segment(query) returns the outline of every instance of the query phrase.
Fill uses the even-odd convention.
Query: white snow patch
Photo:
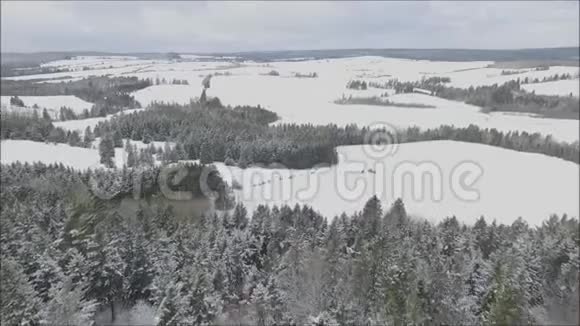
[[[578,67],[551,66],[548,70],[520,69],[522,73],[510,75],[500,75],[503,69],[487,67],[493,62],[450,62],[400,59],[369,56],[364,57],[259,63],[249,61],[239,62],[209,61],[192,61],[178,62],[163,60],[150,61],[130,58],[88,58],[65,61],[53,65],[73,68],[81,62],[92,65],[90,70],[12,77],[8,79],[56,78],[60,77],[79,78],[95,75],[122,76],[134,76],[139,78],[164,79],[169,82],[174,79],[187,80],[190,85],[161,85],[149,87],[134,93],[137,100],[145,106],[154,101],[174,102],[184,104],[201,94],[201,80],[210,73],[228,73],[228,76],[219,76],[212,79],[207,95],[219,97],[222,103],[230,105],[260,105],[278,114],[284,122],[343,125],[355,123],[362,127],[387,122],[398,128],[413,126],[424,128],[435,128],[441,125],[453,125],[463,127],[474,124],[484,128],[495,128],[502,131],[538,132],[544,135],[551,135],[558,140],[570,142],[578,140],[579,129],[578,120],[546,119],[525,115],[480,113],[478,109],[463,103],[439,99],[422,94],[403,94],[389,97],[394,102],[434,105],[435,109],[419,109],[357,105],[338,105],[333,102],[343,96],[380,96],[387,92],[392,95],[392,90],[370,88],[364,91],[348,90],[345,85],[351,80],[356,79],[383,83],[391,79],[414,81],[435,76],[451,78],[450,86],[463,87],[498,84],[511,80],[527,78],[542,78],[565,73],[578,74]],[[545,83],[521,86],[535,90],[539,93],[568,95],[578,91],[578,80]],[[318,78],[293,78],[295,73],[307,74],[317,72]],[[104,68],[103,60],[114,63],[112,68]],[[276,70],[281,76],[263,75],[272,70]],[[193,56],[187,59],[197,59]]]
[[[100,162],[98,147],[100,141],[97,137],[90,148],[74,147],[67,144],[61,144],[47,143],[24,140],[2,140],[0,145],[1,151],[1,163],[7,164],[18,161],[31,163],[36,162],[41,162],[46,164],[59,163],[80,170],[101,168],[105,167]],[[115,148],[115,156],[114,160],[116,167],[121,168],[127,163],[127,154],[124,148]],[[144,144],[143,142],[130,140],[131,145],[135,145],[138,149],[144,149],[152,145],[156,148],[164,149],[165,142],[152,142],[149,144]],[[169,147],[174,147],[175,143],[169,142]],[[161,164],[160,160],[155,160],[157,165]],[[124,146],[127,139],[123,139]]]
[[[450,86],[465,88],[496,84],[500,85],[506,82],[519,79],[521,81],[527,78],[532,80],[536,78],[541,80],[545,77],[550,77],[556,74],[560,75],[563,74],[577,75],[579,71],[579,67],[565,66],[550,66],[548,70],[543,70],[537,71],[533,69],[522,69],[523,73],[507,75],[501,75],[502,70],[518,70],[516,69],[485,68],[457,71],[438,75],[452,78],[451,79]]]
[[[184,104],[188,104],[192,99],[199,98],[202,91],[201,82],[191,85],[158,85],[147,87],[132,94],[138,102],[143,106],[147,106],[153,102],[162,102]]]
[[[66,144],[57,144],[37,142],[26,140],[2,140],[0,144],[1,154],[1,162],[6,164],[19,161],[23,163],[27,162],[31,163],[36,162],[41,162],[47,164],[57,163],[83,170],[91,168],[92,169],[102,167],[99,162],[100,158],[97,150],[79,147],[73,147]]]
[[[367,200],[373,195],[379,196],[386,208],[398,197],[402,198],[410,215],[438,222],[446,217],[456,215],[463,223],[472,224],[483,214],[488,220],[495,219],[502,223],[510,223],[521,216],[532,225],[537,225],[553,214],[566,214],[578,218],[579,173],[578,164],[539,154],[525,153],[478,144],[449,141],[431,141],[427,142],[401,144],[384,148],[384,153],[392,154],[377,158],[368,153],[376,153],[376,149],[368,146],[339,146],[339,164],[331,167],[303,170],[228,167],[221,163],[214,163],[226,181],[231,185],[234,181],[243,187],[235,190],[236,200],[245,204],[251,213],[259,204],[281,205],[308,204],[329,218],[343,213],[352,213],[361,210]],[[1,163],[28,162],[60,163],[77,169],[100,168],[98,149],[20,140],[1,140]],[[469,167],[476,173],[478,165],[483,174],[465,190],[476,190],[479,194],[478,199],[472,200],[460,195],[452,182],[453,176],[465,177],[458,167]],[[123,148],[116,148],[116,165],[121,168],[127,158]],[[412,166],[423,168],[410,175],[403,172],[413,171]],[[164,147],[164,142],[155,142],[154,146]],[[147,145],[133,142],[141,147]],[[415,185],[416,180],[424,180]]]
[[[397,148],[387,147],[384,152],[394,151],[393,155],[375,159],[366,153],[373,150],[368,146],[339,146],[339,163],[333,167],[308,170],[294,170],[255,168],[242,169],[226,166],[222,163],[215,163],[220,172],[231,185],[234,180],[243,187],[235,191],[236,199],[253,211],[259,204],[282,205],[308,204],[328,217],[360,211],[371,196],[376,194],[388,208],[398,196],[402,198],[410,215],[437,222],[454,215],[463,222],[471,225],[483,214],[488,220],[495,219],[503,223],[511,223],[521,216],[532,225],[537,225],[554,213],[578,217],[579,171],[577,164],[539,154],[524,153],[485,145],[450,141],[432,141],[417,143],[400,144]],[[484,172],[470,188],[479,192],[479,199],[467,200],[457,195],[451,183],[453,172],[461,174],[458,166],[469,167],[466,162],[474,162]],[[402,178],[396,171],[405,172],[406,164],[417,165],[424,168],[440,178],[440,183],[432,183],[428,177],[415,188],[412,177]],[[416,172],[415,179],[421,180],[422,175]],[[418,195],[413,194],[413,189],[420,191]],[[437,195],[437,189],[440,189],[440,201]]]
[[[572,93],[572,96],[578,97],[580,88],[580,79],[572,79],[570,80],[560,80],[556,81],[546,82],[531,84],[524,84],[520,87],[529,92],[533,91],[537,94],[542,95],[553,95],[568,96]]]
[[[61,107],[65,106],[73,110],[77,114],[82,114],[85,109],[90,110],[94,103],[87,102],[73,95],[59,95],[57,96],[18,96],[23,102],[26,107],[32,107],[36,104],[41,110],[45,108],[52,113],[52,116],[58,116]],[[1,96],[0,99],[1,106],[10,106],[10,100],[11,96]],[[16,110],[13,106],[12,111]]]

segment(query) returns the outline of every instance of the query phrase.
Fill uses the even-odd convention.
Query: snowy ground
[[[209,74],[214,74],[207,95],[219,97],[222,103],[230,105],[260,105],[278,114],[283,122],[323,124],[334,123],[340,125],[355,123],[361,126],[388,123],[397,128],[412,126],[431,128],[446,124],[462,127],[472,124],[485,128],[496,128],[503,131],[522,131],[552,134],[555,139],[571,142],[578,140],[579,129],[578,120],[546,119],[529,116],[498,113],[486,114],[478,112],[478,108],[458,102],[445,100],[421,94],[400,94],[388,98],[393,102],[435,105],[435,109],[419,109],[335,104],[334,101],[342,96],[380,96],[388,90],[372,88],[365,91],[348,90],[345,86],[348,81],[358,79],[382,83],[394,78],[404,81],[414,81],[434,76],[451,77],[451,86],[464,87],[495,84],[526,77],[539,79],[561,73],[578,74],[578,67],[551,66],[548,70],[538,71],[531,69],[508,69],[521,73],[509,75],[500,75],[503,69],[487,67],[493,62],[442,62],[388,58],[368,56],[349,58],[259,63],[250,61],[236,62],[204,57],[204,61],[196,61],[201,58],[191,54],[181,62],[165,60],[144,60],[128,57],[86,57],[49,63],[45,65],[74,70],[68,72],[28,76],[9,77],[14,79],[55,78],[66,76],[78,78],[94,75],[125,76],[135,76],[141,78],[164,79],[168,82],[174,79],[187,80],[190,85],[157,85],[135,92],[135,97],[144,106],[156,101],[186,103],[201,94],[201,80]],[[522,86],[540,93],[551,94],[566,94],[578,92],[578,80],[534,84]],[[317,73],[318,78],[297,78],[295,74],[308,74]],[[278,71],[279,77],[266,75],[273,70]]]
[[[24,162],[41,162],[47,164],[58,163],[78,169],[82,170],[89,169],[104,168],[100,163],[100,158],[98,150],[99,138],[93,142],[92,148],[73,147],[66,144],[58,144],[37,142],[26,140],[1,140],[1,163]],[[114,161],[117,167],[121,168],[127,163],[127,154],[124,148],[115,148],[115,157]],[[145,144],[140,141],[129,141],[139,149],[143,149],[152,145],[156,148],[164,148],[165,142],[153,142],[149,144]],[[170,147],[174,146],[174,143],[169,143]],[[124,138],[123,145],[127,141]]]
[[[442,99],[422,94],[398,94],[387,98],[393,102],[416,103],[434,105],[435,109],[421,109],[362,105],[340,105],[322,94],[312,95],[308,98],[302,97],[298,94],[308,94],[309,89],[316,89],[315,81],[310,81],[311,85],[304,81],[288,79],[284,82],[290,85],[275,87],[275,81],[265,82],[256,81],[259,87],[243,88],[239,87],[236,82],[229,82],[235,77],[215,79],[208,95],[218,96],[223,104],[260,104],[282,117],[278,123],[309,123],[323,125],[331,123],[342,125],[355,123],[361,126],[370,126],[387,123],[395,128],[405,128],[409,126],[418,126],[422,128],[435,128],[445,124],[463,127],[474,124],[484,128],[495,128],[501,131],[526,131],[531,133],[538,132],[545,135],[552,134],[555,138],[563,141],[572,142],[578,140],[578,120],[551,119],[537,118],[501,113],[488,114],[479,112],[479,108],[459,102]],[[292,90],[290,95],[287,90]]]
[[[145,88],[134,93],[134,97],[141,105],[145,107],[155,101],[162,102],[184,104],[188,104],[192,99],[197,98],[201,95],[201,88],[200,83],[196,83],[193,85],[158,85]]]
[[[537,94],[546,95],[553,95],[568,96],[572,93],[572,96],[578,97],[580,89],[580,79],[573,79],[569,80],[563,80],[547,82],[531,84],[525,84],[521,86],[524,89],[529,92],[533,91]]]
[[[564,73],[577,74],[578,67],[551,67],[546,72],[523,68],[519,74],[501,75],[501,69],[487,67],[491,62],[438,62],[369,57],[293,62],[289,61],[264,63],[247,62],[199,61],[174,62],[161,60],[146,62],[133,58],[87,58],[50,63],[55,67],[72,70],[67,72],[14,78],[81,78],[94,75],[129,76],[156,79],[186,79],[190,85],[155,85],[133,94],[144,107],[154,101],[186,103],[201,94],[201,81],[207,74],[214,74],[207,96],[218,96],[225,105],[260,105],[277,113],[283,122],[344,125],[354,123],[363,126],[387,123],[399,129],[414,125],[424,128],[434,128],[446,123],[461,127],[471,124],[507,131],[515,130],[551,134],[557,139],[570,142],[578,140],[579,125],[577,120],[546,119],[506,113],[481,113],[478,107],[422,94],[394,94],[388,90],[373,88],[363,91],[346,89],[346,83],[353,79],[381,82],[394,78],[407,81],[413,81],[432,76],[448,76],[453,86],[464,87],[500,83],[519,78],[540,78]],[[389,205],[398,197],[402,197],[410,214],[440,222],[445,216],[455,215],[470,224],[482,215],[508,224],[521,215],[531,224],[537,224],[553,213],[578,216],[579,176],[578,165],[545,155],[524,153],[484,145],[447,141],[400,144],[392,154],[376,159],[369,155],[369,146],[339,147],[340,163],[334,167],[311,170],[263,169],[257,168],[241,169],[216,163],[227,181],[243,186],[236,190],[236,197],[251,210],[261,203],[278,204],[308,203],[327,216],[359,211],[372,194],[378,194],[385,205]],[[100,167],[97,146],[89,149],[27,141],[3,140],[1,146],[3,163],[18,161],[61,162],[66,165],[81,169]],[[333,102],[342,96],[383,96],[386,91],[389,100],[396,103],[415,103],[433,105],[433,109],[420,109],[359,105],[340,105]],[[521,86],[539,94],[578,95],[578,80],[566,80]],[[28,107],[36,103],[41,107],[56,108],[65,105],[80,110],[91,103],[73,100],[74,96],[58,97],[21,97]],[[452,180],[463,169],[482,173],[471,188],[479,193],[478,199],[469,198],[470,192],[458,192]],[[81,132],[114,115],[101,118],[55,122],[56,126]],[[404,178],[400,169],[410,169],[410,174],[420,181],[421,171],[412,169],[417,164],[436,179],[415,185],[410,177]],[[127,158],[124,149],[116,149],[116,165],[121,167]],[[316,71],[318,78],[297,78],[296,74],[308,74]],[[278,71],[279,76],[267,75],[272,70]],[[9,97],[2,97],[2,103],[9,101]],[[135,142],[141,149],[146,144]],[[161,148],[164,143],[153,144]]]
[[[550,66],[548,70],[543,70],[537,71],[533,69],[510,69],[488,68],[475,69],[450,72],[451,73],[440,74],[440,76],[445,76],[451,78],[450,86],[462,88],[467,88],[471,86],[477,87],[478,86],[498,84],[499,85],[511,80],[522,80],[526,78],[533,79],[537,78],[541,80],[545,77],[550,77],[556,74],[560,75],[565,73],[573,76],[578,74],[579,70],[579,67],[561,66]],[[507,75],[501,75],[502,70],[517,71],[522,73]]]
[[[102,69],[123,67],[140,65],[155,64],[159,60],[141,60],[136,57],[128,56],[84,56],[82,57],[75,57],[69,60],[61,60],[49,62],[41,65],[42,67],[63,69],[71,71],[75,71],[93,69]]]
[[[10,100],[11,96],[0,96],[0,102],[2,106],[7,108],[11,111],[17,111],[19,110],[30,111],[35,104],[40,108],[40,114],[45,107],[49,113],[54,118],[58,117],[61,107],[65,106],[73,110],[77,114],[82,114],[85,109],[90,110],[94,103],[87,102],[73,95],[60,95],[56,96],[18,96],[23,101],[25,108],[10,106]]]
[[[330,168],[298,170],[251,168],[245,170],[216,163],[220,172],[230,184],[234,182],[243,188],[235,191],[236,199],[244,203],[251,211],[259,204],[309,204],[326,216],[332,216],[361,210],[365,202],[376,193],[387,206],[401,196],[410,215],[437,222],[453,214],[466,223],[472,223],[482,215],[506,223],[511,223],[520,216],[535,226],[554,213],[578,217],[579,173],[577,164],[539,154],[523,153],[485,145],[447,141],[428,142],[404,144],[383,149],[386,156],[375,159],[377,152],[368,146],[347,146],[339,148],[339,164]],[[460,187],[463,182],[469,187]]]
[[[74,167],[80,169],[96,168],[100,167],[99,160],[99,155],[97,150],[78,147],[74,147],[64,144],[53,144],[23,140],[2,140],[0,144],[1,158],[1,163],[24,162],[42,162],[47,164],[56,163],[61,163],[66,166]]]
[[[399,197],[403,198],[408,212],[415,217],[425,218],[437,222],[448,216],[455,215],[466,223],[472,223],[481,215],[509,224],[521,215],[532,225],[536,225],[554,213],[578,217],[579,173],[577,164],[539,154],[524,153],[478,144],[449,141],[431,141],[378,148],[366,146],[349,146],[339,147],[339,165],[308,170],[249,168],[244,170],[215,163],[219,170],[229,184],[237,184],[243,188],[235,190],[236,200],[244,203],[251,212],[258,204],[309,204],[326,216],[332,217],[343,212],[350,213],[361,210],[364,204],[372,195],[377,194],[386,206]],[[3,140],[0,147],[2,163],[27,162],[61,163],[78,169],[97,168],[101,167],[97,148],[88,149],[60,144],[51,144],[22,140]],[[115,162],[120,167],[126,161],[126,155],[123,149],[117,148]],[[157,142],[153,146],[162,147],[165,143]],[[140,147],[147,146],[139,142],[133,142]]]

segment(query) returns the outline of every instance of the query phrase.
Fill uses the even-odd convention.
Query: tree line
[[[578,98],[569,96],[538,95],[534,93],[527,92],[520,87],[522,83],[520,79],[507,82],[501,85],[481,86],[474,87],[472,86],[467,89],[447,86],[443,83],[435,82],[429,78],[421,81],[411,82],[400,82],[396,80],[392,80],[388,82],[389,87],[395,89],[395,93],[411,93],[416,88],[421,88],[431,91],[434,96],[457,101],[461,101],[484,108],[485,112],[498,111],[532,113],[549,118],[580,119],[580,102]]]
[[[106,141],[100,145],[101,158],[106,166],[113,166],[114,148],[124,148],[132,159],[129,167],[153,164],[155,158],[166,163],[189,159],[199,159],[202,163],[223,162],[243,168],[255,163],[264,164],[280,163],[289,168],[310,168],[319,164],[334,164],[338,161],[335,147],[345,145],[361,145],[369,142],[371,133],[380,131],[354,125],[339,127],[335,125],[322,126],[290,124],[269,125],[278,118],[276,114],[263,108],[249,106],[230,108],[215,105],[208,107],[193,102],[185,106],[162,104],[154,104],[152,108],[141,112],[117,116],[108,121],[99,123],[94,129],[87,127],[82,135],[77,131],[65,130],[52,124],[46,110],[40,117],[36,111],[32,115],[4,112],[0,115],[1,128],[0,139],[16,139],[68,144],[74,146],[90,148],[97,136]],[[471,125],[464,128],[446,126],[430,129],[411,127],[399,131],[394,135],[387,131],[383,131],[389,139],[396,139],[400,143],[433,140],[450,140],[479,143],[526,152],[539,153],[579,163],[580,145],[576,142],[571,144],[557,141],[550,136],[543,136],[537,133],[517,132],[505,132]],[[162,149],[153,147],[141,149],[126,144],[126,139],[141,141],[149,145],[152,141],[171,142],[176,145]]]
[[[90,77],[84,79],[73,81],[63,81],[59,83],[39,83],[35,80],[8,80],[2,79],[0,82],[0,89],[3,95],[15,96],[40,96],[73,95],[94,104],[90,110],[86,110],[80,116],[71,111],[65,116],[61,115],[61,117],[73,119],[93,117],[101,117],[118,112],[124,109],[140,108],[140,103],[134,99],[131,93],[152,85],[149,80],[142,80],[135,77]]]
[[[128,138],[133,140],[171,142],[177,143],[182,157],[189,159],[200,159],[202,163],[210,163],[216,161],[237,165],[243,168],[254,163],[266,164],[279,163],[289,168],[310,168],[319,164],[334,164],[338,161],[335,147],[345,145],[358,145],[368,143],[370,139],[369,134],[380,131],[354,125],[340,127],[335,125],[317,126],[306,124],[288,124],[270,125],[277,118],[275,114],[260,107],[240,107],[230,108],[221,106],[205,107],[196,102],[192,102],[188,105],[155,104],[148,110],[116,117],[104,122],[100,122],[94,129],[94,135],[102,137],[113,133],[119,133],[119,138]],[[403,143],[408,142],[434,140],[453,140],[479,143],[527,152],[540,153],[579,163],[579,146],[577,142],[571,144],[554,141],[551,136],[543,136],[537,133],[531,134],[524,132],[502,132],[495,129],[483,129],[473,125],[463,128],[447,126],[431,129],[422,129],[412,127],[398,131],[396,135],[387,135]]]
[[[344,105],[365,105],[382,106],[389,107],[412,108],[435,108],[435,106],[427,104],[419,103],[408,103],[394,102],[388,99],[384,98],[389,96],[386,92],[380,96],[362,97],[349,95],[347,98],[344,94],[341,98],[334,101],[334,103]]]

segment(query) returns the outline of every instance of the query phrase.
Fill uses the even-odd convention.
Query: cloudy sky
[[[213,1],[175,2],[89,2],[79,1],[63,2],[1,1],[1,51],[93,50],[117,52],[154,52],[177,51],[202,52],[228,52],[258,50],[353,48],[489,48],[497,49],[570,46],[579,46],[579,1],[558,2],[538,1],[493,2],[489,1],[461,2],[457,1],[351,2],[217,2]]]

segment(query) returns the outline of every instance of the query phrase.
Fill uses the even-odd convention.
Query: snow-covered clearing
[[[525,153],[477,144],[448,141],[431,141],[427,142],[402,144],[385,148],[383,153],[392,154],[375,159],[376,150],[368,146],[349,146],[339,147],[339,164],[331,167],[308,170],[249,168],[244,170],[215,163],[220,172],[228,182],[241,185],[242,189],[235,190],[236,199],[244,203],[251,212],[258,204],[309,204],[328,217],[361,210],[367,200],[376,193],[386,206],[392,204],[396,198],[401,197],[411,215],[437,222],[453,214],[466,223],[472,223],[482,215],[508,224],[521,216],[532,225],[537,225],[554,213],[578,217],[579,173],[577,164],[539,154]],[[473,190],[479,194],[475,198]]]
[[[129,77],[134,76],[141,78],[166,78],[167,80],[178,79],[190,79],[187,77],[199,78],[199,75],[205,72],[214,72],[218,70],[235,68],[241,65],[237,63],[218,61],[192,61],[178,62],[170,60],[146,60],[128,57],[122,57],[110,59],[102,59],[102,57],[83,57],[80,59],[60,60],[44,64],[45,67],[57,68],[64,71],[51,73],[5,77],[3,79],[12,80],[39,80],[43,82],[56,79],[64,79],[62,81],[66,81],[95,76],[109,76],[114,77],[125,76]]]
[[[531,84],[527,84],[521,85],[522,88],[529,92],[533,91],[537,94],[546,95],[553,95],[568,96],[571,94],[578,98],[580,89],[580,79],[572,79],[570,80],[563,80]]]
[[[0,145],[1,151],[1,163],[23,162],[41,162],[46,164],[59,163],[81,170],[101,168],[105,167],[100,162],[100,158],[98,149],[99,139],[93,142],[92,148],[75,147],[65,144],[60,144],[37,142],[26,140],[2,140]],[[114,160],[116,167],[121,168],[127,163],[127,154],[124,148],[115,148],[115,156]],[[153,146],[164,150],[165,142],[153,142],[149,144],[144,144],[143,142],[130,140],[131,145],[134,145],[138,150]],[[174,146],[174,143],[169,143],[170,148]],[[161,164],[160,160],[156,160],[156,164]],[[122,143],[125,144],[126,140],[125,138]]]
[[[163,61],[157,60],[141,60],[136,57],[126,56],[88,56],[84,57],[74,57],[69,60],[61,60],[49,62],[41,65],[42,67],[63,69],[71,71],[77,71],[91,69],[100,69],[124,67],[142,65],[154,64]]]
[[[30,141],[28,140],[2,140],[0,144],[1,154],[1,163],[24,162],[41,162],[47,164],[57,163],[83,170],[90,168],[96,168],[100,166],[98,150],[78,147],[73,147],[66,144],[54,144]]]
[[[63,67],[67,68],[71,67],[80,66],[80,67],[103,63],[112,63],[125,62],[129,60],[135,61],[139,58],[132,56],[76,56],[68,59],[52,61],[47,63],[41,64],[41,67]]]
[[[512,80],[524,80],[526,77],[531,80],[537,78],[541,80],[545,77],[550,77],[556,74],[569,74],[573,76],[578,74],[580,68],[569,66],[550,66],[548,70],[520,69],[510,69],[486,68],[457,71],[443,74],[439,74],[439,76],[445,76],[451,78],[450,86],[465,88],[497,84],[499,85]],[[520,73],[507,75],[501,75],[502,70],[517,71],[522,72]]]
[[[361,126],[370,126],[387,123],[396,128],[405,128],[411,126],[417,126],[423,128],[435,128],[445,124],[463,127],[474,124],[484,128],[495,128],[502,131],[525,131],[531,133],[537,132],[545,135],[552,134],[555,139],[570,142],[578,140],[578,120],[548,119],[499,113],[488,114],[479,112],[479,108],[459,102],[447,100],[423,94],[397,94],[387,98],[392,102],[415,103],[434,105],[435,109],[420,109],[363,105],[342,105],[332,102],[341,95],[334,94],[333,89],[323,86],[333,83],[333,80],[322,81],[323,77],[310,79],[298,79],[252,76],[234,76],[212,79],[212,86],[208,91],[208,95],[218,96],[223,104],[260,104],[266,108],[277,113],[282,119],[277,123],[309,123],[321,125],[332,123],[342,125],[355,123]]]
[[[91,129],[95,127],[99,123],[110,119],[114,116],[125,114],[129,114],[137,112],[144,110],[144,109],[141,108],[137,109],[129,109],[113,114],[108,115],[104,117],[100,117],[84,119],[74,120],[70,120],[53,122],[54,126],[62,128],[66,130],[74,131],[78,131],[82,135],[87,127],[91,127]]]
[[[73,95],[59,95],[57,96],[18,96],[23,102],[26,108],[31,108],[35,105],[39,107],[42,113],[42,109],[46,108],[53,117],[57,117],[61,107],[65,106],[73,110],[77,114],[82,114],[85,109],[90,110],[94,103],[87,102]],[[11,96],[0,96],[0,102],[2,106],[11,107],[10,111],[17,111],[20,107],[10,106],[10,100]],[[30,109],[23,109],[26,110]]]
[[[145,107],[155,101],[160,102],[187,104],[194,98],[199,98],[201,91],[201,81],[192,85],[158,85],[145,88],[134,93],[134,97],[141,105]]]
[[[97,69],[88,70],[72,71],[66,71],[46,74],[26,75],[10,77],[5,77],[5,79],[12,80],[44,80],[44,81],[52,79],[63,79],[62,81],[74,80],[76,78],[85,78],[95,76],[122,76],[129,73],[137,71],[146,66],[132,66],[126,67],[115,68]]]

